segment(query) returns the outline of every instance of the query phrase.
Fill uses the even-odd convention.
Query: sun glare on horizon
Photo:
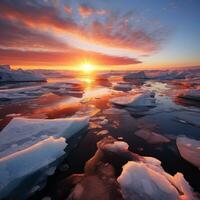
[[[94,66],[89,63],[86,63],[81,66],[82,70],[86,72],[90,72],[94,70]]]

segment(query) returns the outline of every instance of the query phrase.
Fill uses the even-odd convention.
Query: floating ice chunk
[[[142,129],[141,129],[137,131],[136,130],[135,135],[136,135],[141,138],[147,142],[151,144],[164,143],[170,142],[170,140],[164,136],[154,132],[148,130]]]
[[[109,133],[108,130],[101,130],[101,131],[96,134],[98,135],[105,135]]]
[[[9,65],[2,65],[4,66],[0,66],[0,82],[28,82],[26,81],[34,82],[42,82],[46,81],[46,79],[40,75],[32,72],[25,71],[21,69],[16,70],[12,70]]]
[[[112,103],[118,105],[130,107],[151,107],[155,105],[155,99],[156,98],[152,97],[152,93],[150,92],[146,92],[142,93],[137,93],[139,94],[125,96],[119,97],[114,98],[110,100],[111,102]]]
[[[130,161],[123,166],[123,170],[121,174],[117,179],[121,187],[123,196],[125,200],[142,200],[140,199],[147,200],[182,200],[194,200],[195,198],[193,194],[192,189],[186,181],[181,173],[178,173],[174,176],[170,176],[172,175],[166,173],[160,165],[160,161],[154,158],[149,158],[142,162],[138,162]]]
[[[105,149],[112,152],[117,152],[115,153],[128,150],[129,146],[126,142],[120,141],[114,141],[116,142],[106,144],[104,147],[104,149]]]
[[[100,125],[104,125],[108,124],[108,119],[104,119],[100,122],[99,123]]]
[[[2,155],[4,156],[12,151],[16,150],[18,149],[12,149],[14,150],[7,148],[13,144],[19,144],[18,148],[22,148],[26,147],[27,149],[27,145],[31,145],[35,142],[41,140],[41,136],[43,135],[59,137],[63,137],[67,139],[78,132],[87,127],[89,119],[86,117],[70,117],[72,118],[50,119],[36,119],[20,118],[16,118],[12,119],[10,123],[0,132],[0,158]],[[31,139],[35,137],[35,140]]]
[[[39,142],[25,149],[11,154],[0,159],[0,198],[5,197],[11,193],[23,180],[25,180],[28,175],[32,174],[37,171],[42,169],[45,168],[44,176],[47,176],[46,171],[48,167],[49,166],[59,158],[65,154],[64,150],[67,144],[66,143],[64,138],[60,138],[56,139],[52,137],[49,137],[49,138]],[[53,173],[52,171],[51,174]],[[41,181],[41,176],[40,179]]]
[[[179,97],[186,99],[200,101],[200,90],[198,89],[191,89],[187,90],[179,94]]]
[[[26,86],[28,87],[14,88],[10,89],[6,89],[0,90],[0,100],[5,100],[22,99],[28,99],[40,96],[40,95],[44,94],[45,91],[43,90],[41,86]]]
[[[177,146],[180,153],[183,158],[194,165],[200,169],[200,140],[191,139],[184,136],[178,136],[176,142]]]

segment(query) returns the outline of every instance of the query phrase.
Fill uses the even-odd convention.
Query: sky
[[[121,70],[163,68],[190,66],[200,66],[200,1],[198,0],[76,0],[0,0],[0,64],[9,64],[15,68],[33,69],[64,69],[77,70],[84,64],[90,64],[99,70],[103,69]]]

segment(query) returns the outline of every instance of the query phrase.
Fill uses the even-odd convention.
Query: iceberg
[[[136,137],[137,136],[149,143],[152,144],[162,143],[166,143],[170,142],[170,140],[164,136],[149,130],[141,129],[135,132]]]
[[[200,140],[191,139],[185,136],[178,136],[176,140],[176,144],[180,153],[183,158],[192,164],[200,169]]]
[[[155,106],[155,102],[154,93],[152,92],[143,92],[134,95],[130,95],[124,96],[113,98],[110,101],[111,103],[122,106],[133,107],[151,107]]]
[[[9,65],[3,65],[1,66],[0,67],[0,82],[46,82],[46,78],[45,78],[42,76],[33,72],[25,71],[21,69],[16,70],[12,70]]]

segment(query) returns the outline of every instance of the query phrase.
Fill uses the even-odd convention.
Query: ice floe
[[[129,95],[113,98],[109,101],[111,101],[111,103],[122,106],[133,107],[150,107],[155,106],[155,98],[152,96],[154,96],[152,92],[141,92],[143,93],[132,94],[134,95]]]
[[[178,149],[182,157],[189,162],[200,169],[200,140],[191,139],[185,136],[179,136],[178,138],[177,136],[176,142]]]
[[[0,82],[29,82],[27,81],[34,82],[42,82],[46,81],[46,79],[40,75],[33,72],[23,71],[25,70],[20,69],[16,70],[12,70],[9,65],[2,65],[4,66],[0,66]]]
[[[95,135],[107,135],[109,133],[108,130],[102,130],[96,133],[98,134]]]
[[[41,137],[47,137],[51,136],[58,137],[63,137],[67,139],[68,139],[72,136],[88,126],[88,117],[75,117],[56,119],[31,119],[20,117],[19,118],[15,118],[11,120],[11,121],[0,133],[0,157],[6,156],[7,155],[18,150],[20,150],[28,147],[41,140]],[[14,144],[16,144],[16,146],[14,147],[10,147]]]
[[[117,179],[121,187],[124,199],[127,200],[151,200],[149,199],[156,200],[192,200],[196,199],[191,188],[181,173],[178,173],[173,176],[165,172],[161,165],[160,161],[154,158],[147,157],[149,158],[144,157],[144,162],[138,162],[130,161],[123,166],[123,170],[121,174]]]
[[[0,198],[14,195],[13,190],[21,191],[21,194],[18,193],[19,199],[27,197],[32,193],[42,188],[48,175],[52,175],[60,162],[60,158],[65,154],[64,150],[67,145],[66,141],[76,134],[86,129],[89,121],[88,117],[79,117],[75,116],[70,118],[56,119],[29,119],[20,117],[12,119],[10,123],[0,132]],[[23,186],[27,180],[32,181],[29,185]],[[34,179],[30,177],[34,175]]]
[[[164,136],[149,130],[143,129],[141,129],[137,131],[136,130],[135,135],[141,138],[147,142],[151,144],[163,143],[167,143],[171,141],[166,137]]]
[[[0,159],[0,198],[5,198],[9,195],[12,195],[12,191],[18,187],[28,176],[33,175],[37,171],[41,170],[43,172],[39,178],[39,182],[43,181],[46,177],[54,172],[55,168],[52,164],[59,158],[65,154],[64,150],[67,145],[64,138],[60,138],[56,139],[52,137],[50,137],[37,143],[23,150],[11,153],[11,154]],[[37,186],[37,191],[40,187],[36,181],[30,187],[32,188],[27,187],[22,196],[24,198],[30,195],[29,194],[34,191],[30,189]],[[52,172],[48,171],[52,169],[54,170]]]

